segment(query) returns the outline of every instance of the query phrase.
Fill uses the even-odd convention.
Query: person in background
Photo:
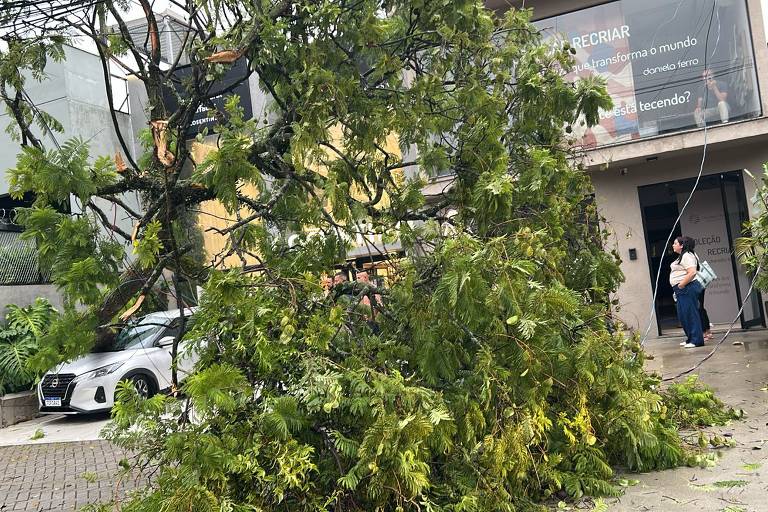
[[[347,305],[353,300],[353,294],[351,288],[345,285],[349,280],[346,271],[340,271],[333,275],[332,284],[329,293],[335,302]]]
[[[704,301],[706,289],[702,289],[701,293],[699,297],[699,312],[702,326],[703,336],[705,341],[711,340],[713,336],[710,325],[710,320],[707,312],[704,306]]]
[[[347,276],[345,272],[339,271],[334,275],[333,280],[333,286],[338,285],[348,281],[348,280]]]
[[[376,308],[372,306],[371,298],[367,295],[364,295],[360,301],[359,304],[364,306],[365,311],[364,316],[367,324],[373,333],[377,335],[380,331],[380,328],[376,320]],[[370,286],[375,285],[370,280],[369,274],[365,271],[361,271],[356,273],[356,281],[362,284]],[[374,293],[373,296],[376,307],[380,307],[382,303],[380,294]]]
[[[371,284],[369,273],[365,271],[357,272],[356,280],[367,285]],[[371,300],[367,295],[362,297],[361,303],[371,308]],[[375,294],[374,297],[378,305],[382,304],[381,303],[381,294]]]
[[[673,250],[679,257],[671,263],[670,272],[670,281],[676,302],[678,317],[682,325],[687,339],[681,345],[686,348],[696,348],[704,345],[701,317],[699,311],[699,297],[702,291],[701,285],[695,278],[698,268],[698,260],[694,252],[695,242],[692,238],[684,236],[677,236],[672,245]]]
[[[706,92],[704,96],[698,98],[694,116],[697,126],[702,127],[718,118],[723,123],[727,123],[729,119],[729,107],[727,102],[728,94],[728,88],[726,82],[716,80],[712,69],[707,69],[703,72],[702,77],[706,86]]]

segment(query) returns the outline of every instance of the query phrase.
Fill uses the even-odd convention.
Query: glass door
[[[717,328],[727,328],[737,318],[736,327],[747,328],[765,324],[760,293],[754,289],[742,308],[752,278],[734,255],[734,240],[745,235],[744,226],[749,217],[741,170],[702,176],[693,197],[683,213],[679,216],[697,180],[692,178],[638,187],[652,288],[655,284],[656,275],[660,274],[655,306],[659,335],[680,329],[669,283],[669,265],[676,257],[666,239],[674,228],[673,236],[686,235],[696,239],[696,253],[702,261],[707,261],[719,277],[707,287],[703,301],[711,322]]]
[[[734,283],[738,293],[739,307],[743,306],[741,317],[741,327],[747,328],[761,325],[765,327],[765,321],[761,309],[762,298],[758,290],[754,289],[745,304],[743,300],[749,290],[753,275],[749,274],[735,255],[733,249],[735,239],[745,235],[744,226],[748,219],[748,211],[743,182],[743,175],[741,171],[720,174],[722,195],[728,233],[731,243],[731,257],[734,273],[737,277]]]

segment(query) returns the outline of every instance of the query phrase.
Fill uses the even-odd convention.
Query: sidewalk
[[[684,468],[638,475],[629,473],[625,478],[641,480],[638,485],[627,488],[625,495],[617,500],[607,500],[613,512],[674,512],[678,511],[713,512],[759,512],[768,510],[768,442],[768,352],[768,330],[731,333],[712,358],[694,372],[705,383],[715,388],[720,399],[730,406],[745,411],[746,418],[726,426],[707,429],[710,433],[730,434],[736,443],[735,447],[716,450],[721,457],[715,467],[706,469],[696,468]],[[723,335],[719,334],[704,348],[687,350],[678,346],[680,338],[652,340],[646,346],[647,351],[656,358],[647,362],[647,368],[668,377],[687,369],[706,356]]]
[[[23,511],[74,511],[90,503],[107,502],[124,495],[126,491],[135,488],[137,482],[130,476],[122,476],[119,461],[128,455],[109,442],[99,439],[99,433],[110,418],[107,414],[96,416],[76,416],[54,415],[44,416],[0,430],[0,512]],[[39,429],[43,434],[43,438],[31,439]]]
[[[44,415],[34,419],[4,428],[0,430],[0,447],[7,446],[30,444],[40,445],[39,444],[99,440],[99,433],[109,420],[109,414],[78,416],[60,415]],[[39,429],[44,436],[38,439],[31,439]]]

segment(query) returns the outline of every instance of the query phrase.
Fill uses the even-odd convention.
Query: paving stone
[[[119,496],[143,483],[133,478],[123,478],[118,485],[119,461],[131,455],[107,441],[88,441],[37,445],[28,445],[0,447],[0,459],[5,467],[0,473],[0,512],[73,511],[90,503],[112,501],[117,483]],[[82,475],[87,472],[96,473],[97,481],[92,483],[85,480]]]

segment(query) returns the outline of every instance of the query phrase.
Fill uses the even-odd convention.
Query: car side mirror
[[[155,344],[156,346],[161,347],[166,347],[172,345],[174,341],[175,337],[173,336],[167,336],[160,338]]]

